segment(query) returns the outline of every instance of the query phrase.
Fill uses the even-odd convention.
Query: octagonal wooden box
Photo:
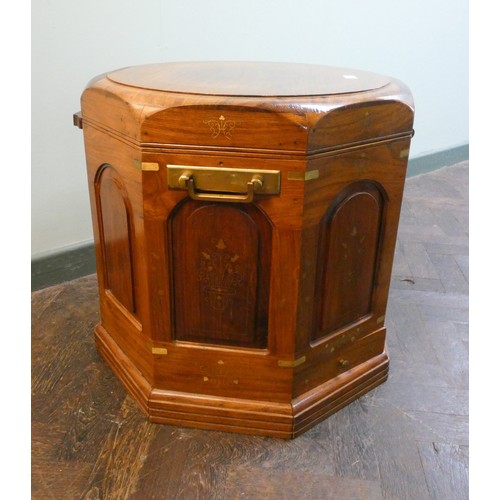
[[[94,331],[99,351],[152,422],[292,438],[386,380],[388,371],[384,319],[413,122],[413,100],[405,85],[386,77],[355,70],[296,64],[208,62],[159,64],[126,68],[95,78],[82,94],[82,111],[74,120],[84,131],[99,285],[101,321]]]

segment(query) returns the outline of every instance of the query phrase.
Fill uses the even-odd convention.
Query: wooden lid
[[[154,64],[130,67],[115,71],[106,76],[113,82],[134,87],[170,92],[210,95],[260,97],[283,96],[309,96],[341,94],[367,91],[380,88],[390,83],[389,77],[363,71],[325,66],[291,63],[251,62],[224,62],[182,62]]]

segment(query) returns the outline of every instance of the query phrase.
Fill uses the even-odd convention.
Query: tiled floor
[[[464,162],[407,180],[386,323],[391,364],[389,380],[295,440],[290,441],[149,424],[95,350],[91,328],[98,320],[97,288],[94,275],[32,293],[33,332],[32,341],[32,497],[38,499],[112,499],[328,499],[468,499],[468,162]]]

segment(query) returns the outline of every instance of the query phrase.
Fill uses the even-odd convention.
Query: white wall
[[[412,144],[411,158],[468,143],[468,0],[353,0],[349,2],[334,0],[152,0],[38,0],[32,3],[32,256],[37,257],[92,240],[82,132],[72,125],[72,114],[80,109],[80,95],[87,82],[96,75],[125,66],[164,61],[187,60],[254,60],[303,62],[357,68],[389,75],[404,81],[412,90],[416,104],[416,134]]]

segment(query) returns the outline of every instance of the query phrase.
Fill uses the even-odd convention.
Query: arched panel
[[[179,340],[252,347],[265,347],[267,342],[267,328],[269,289],[271,226],[264,215],[253,205],[201,203],[189,199],[176,210],[170,220],[170,241],[172,260],[172,281],[175,339]]]
[[[104,275],[104,286],[128,311],[135,313],[135,305],[133,271],[131,212],[129,201],[125,188],[117,172],[110,165],[106,165],[99,171],[95,185],[98,214],[101,237],[101,244]]]
[[[350,324],[369,314],[371,310],[372,298],[376,276],[377,258],[380,241],[384,209],[384,199],[379,189],[374,183],[364,181],[354,183],[345,188],[335,199],[322,221],[319,248],[317,284],[318,301],[317,322],[313,338],[318,339]]]

